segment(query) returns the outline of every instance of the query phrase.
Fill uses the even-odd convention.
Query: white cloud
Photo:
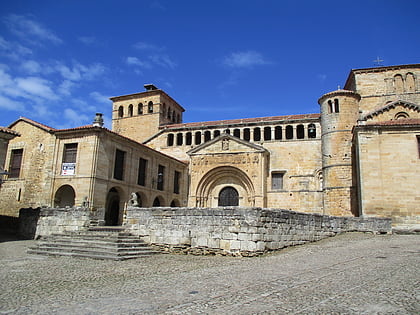
[[[159,47],[153,44],[148,43],[144,42],[138,42],[134,44],[133,47],[138,50],[144,50],[157,51],[161,51],[165,49],[163,47]]]
[[[71,90],[75,84],[73,81],[68,80],[64,80],[58,87],[58,92],[62,95],[68,96],[71,95]]]
[[[168,55],[167,55],[153,54],[155,55],[150,55],[149,58],[153,63],[162,67],[167,68],[174,69],[177,65],[176,63],[172,61]]]
[[[243,52],[238,52],[232,53],[224,58],[223,63],[228,66],[234,68],[251,68],[255,66],[262,65],[270,64],[270,62],[265,59],[261,54],[255,51],[245,51]]]
[[[147,61],[143,61],[136,57],[127,57],[126,59],[126,63],[129,65],[139,66],[139,67],[148,69],[152,68],[152,67],[151,63]]]
[[[23,39],[34,44],[41,42],[38,40],[44,41],[48,41],[55,44],[61,44],[63,41],[56,35],[50,30],[45,27],[39,23],[33,20],[28,16],[18,15],[14,14],[10,14],[4,18],[4,21],[8,27],[10,31],[22,39]]]
[[[84,44],[89,46],[92,45],[96,44],[97,42],[96,38],[92,36],[82,36],[77,39]]]
[[[109,96],[104,95],[98,92],[94,91],[89,94],[91,98],[97,102],[103,104],[107,104],[108,106],[110,102],[109,97]]]
[[[25,107],[21,102],[17,101],[0,94],[0,108],[8,110],[20,111],[24,111]]]
[[[38,77],[28,77],[24,78],[19,78],[15,79],[17,89],[22,91],[30,96],[40,97],[46,99],[53,100],[57,99],[57,97],[51,88],[52,84],[51,82],[42,78]]]
[[[70,108],[66,108],[64,111],[64,113],[65,125],[72,126],[78,126],[86,124],[89,120],[89,117],[86,115],[80,113]]]
[[[26,60],[28,61],[24,61],[21,65],[21,68],[25,71],[31,74],[33,74],[40,73],[42,69],[41,65],[36,61],[32,60]]]
[[[87,80],[91,80],[99,76],[104,73],[106,69],[103,65],[98,63],[86,66],[79,63],[74,63],[72,67],[70,67],[60,62],[58,62],[55,67],[55,70],[58,71],[65,80],[74,81],[80,81],[84,79]]]
[[[0,36],[0,50],[1,54],[5,56],[14,60],[16,60],[23,56],[29,55],[33,53],[31,49],[25,47],[18,43],[5,40],[4,38]]]

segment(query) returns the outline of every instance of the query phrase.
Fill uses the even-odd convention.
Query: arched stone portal
[[[114,226],[121,225],[122,220],[120,210],[120,195],[115,187],[114,187],[109,190],[107,197],[106,203],[105,220],[105,225],[110,226]]]
[[[68,185],[63,185],[56,191],[54,199],[54,206],[57,207],[63,208],[64,207],[73,207],[75,204],[75,192],[72,186]]]
[[[254,186],[249,177],[241,170],[235,167],[229,166],[221,166],[213,169],[203,176],[197,187],[196,198],[196,206],[201,207],[215,207],[222,206],[223,202],[221,204],[219,198],[228,192],[232,192],[232,189],[225,189],[228,187],[233,188],[237,194],[237,206],[255,206],[255,191]]]

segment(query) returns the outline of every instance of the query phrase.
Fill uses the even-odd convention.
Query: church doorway
[[[237,190],[234,188],[229,186],[222,189],[219,194],[218,201],[218,205],[219,207],[224,206],[238,206],[239,204],[239,194]]]
[[[105,225],[108,226],[116,226],[121,224],[120,215],[120,197],[118,192],[116,188],[111,188],[109,192],[108,193],[106,205],[105,218]]]

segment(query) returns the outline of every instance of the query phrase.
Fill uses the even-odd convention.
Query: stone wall
[[[35,237],[36,238],[47,236],[54,234],[60,234],[64,232],[72,232],[85,230],[89,227],[91,218],[89,210],[85,208],[75,207],[77,208],[44,208],[40,210],[38,222],[36,230]]]
[[[141,236],[147,242],[170,252],[180,252],[196,254],[216,254],[240,256],[255,256],[271,250],[277,250],[289,246],[298,245],[336,235],[338,233],[355,231],[379,233],[391,233],[391,219],[373,218],[338,217],[301,213],[285,210],[253,208],[142,208],[128,207],[124,224],[131,233]]]

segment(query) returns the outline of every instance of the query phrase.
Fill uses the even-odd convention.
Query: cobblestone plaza
[[[378,235],[355,233],[349,233],[318,242],[290,248],[257,258],[238,258],[214,256],[162,255],[120,262],[60,257],[56,258],[28,255],[25,250],[36,241],[8,241],[4,238],[0,245],[0,286],[0,314],[222,314],[420,314],[419,291],[420,276],[418,268],[420,261],[418,235]]]

